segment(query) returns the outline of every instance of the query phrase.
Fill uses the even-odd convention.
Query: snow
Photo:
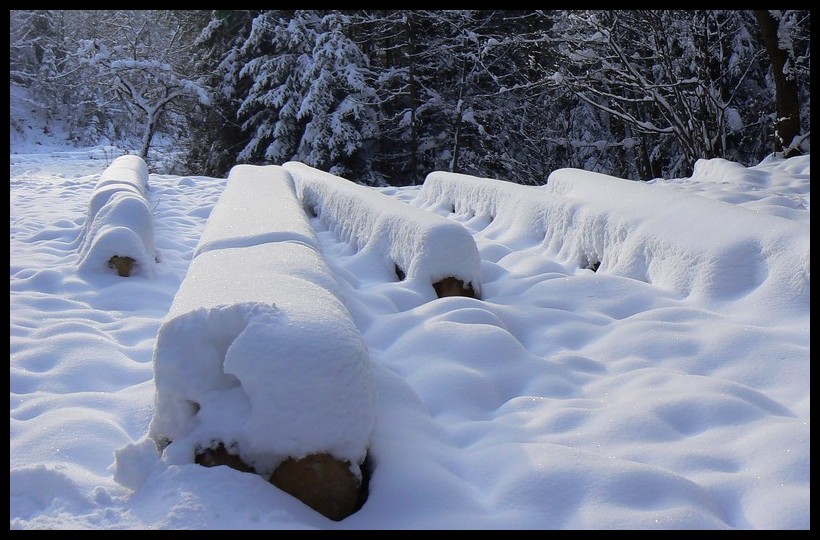
[[[573,235],[580,237],[579,243],[589,245],[593,240],[583,240],[604,236],[608,241],[596,246],[603,264],[614,273],[647,281],[683,294],[703,295],[704,300],[749,297],[773,310],[787,309],[791,306],[801,310],[809,304],[810,244],[808,226],[755,212],[724,202],[710,200],[664,188],[573,169],[560,169],[550,174],[546,188],[549,193],[598,205],[606,210],[578,220],[562,232],[564,244]]]
[[[761,214],[767,214],[783,217],[789,220],[809,224],[810,214],[810,160],[807,156],[799,159],[781,160],[777,161],[767,160],[756,166],[747,168],[733,162],[719,158],[707,160],[697,160],[691,178],[670,180],[658,179],[652,181],[674,188],[680,188],[707,198],[728,202],[754,211]]]
[[[328,453],[357,467],[365,460],[375,419],[375,395],[366,344],[337,293],[338,287],[293,188],[293,182],[283,167],[240,165],[231,170],[227,186],[211,214],[198,249],[159,332],[154,350],[154,380],[157,388],[156,411],[147,434],[162,449],[164,462],[176,464],[192,463],[195,452],[221,444],[235,451],[260,474],[268,476],[288,457],[299,459],[311,454]],[[116,468],[135,469],[128,461],[134,451],[124,448]],[[128,487],[137,488],[129,473]],[[138,458],[142,463],[144,450],[138,450]],[[273,214],[279,222],[264,219]]]
[[[128,257],[135,261],[135,267],[129,270],[129,274],[142,274],[148,277],[152,276],[156,255],[153,222],[153,214],[146,198],[148,187],[148,168],[144,160],[138,156],[124,155],[114,159],[110,166],[104,170],[90,198],[85,224],[80,234],[81,238],[79,270],[83,272],[101,272],[116,271],[108,264],[112,257]]]
[[[209,251],[196,257],[157,335],[154,357],[154,378],[157,389],[156,412],[149,430],[150,437],[162,446],[171,440],[163,455],[166,463],[181,464],[192,463],[195,450],[212,447],[213,440],[238,449],[244,461],[268,477],[285,458],[326,452],[357,465],[364,461],[375,419],[375,396],[366,345],[343,303],[322,284],[336,285],[321,256],[309,247],[291,241]]]
[[[124,184],[133,187],[136,192],[145,195],[150,186],[148,184],[149,172],[147,165],[143,159],[135,155],[123,155],[116,158],[112,161],[111,165],[106,168],[97,184],[97,189],[110,185]]]
[[[809,157],[768,159],[749,169],[723,160],[700,161],[690,177],[637,184],[574,170],[557,170],[546,187],[512,186],[474,198],[487,209],[435,204],[424,187],[372,188],[361,198],[391,214],[398,202],[469,230],[480,257],[481,298],[437,297],[419,281],[397,280],[379,250],[367,251],[340,232],[362,220],[363,203],[344,202],[334,220],[309,219],[317,245],[266,233],[288,225],[306,235],[297,218],[235,222],[236,236],[219,230],[210,249],[197,252],[212,214],[216,225],[233,219],[214,210],[220,201],[238,205],[247,200],[233,179],[151,174],[147,200],[152,209],[158,262],[151,277],[78,272],[80,242],[92,193],[110,162],[108,148],[12,147],[10,168],[10,529],[810,529],[810,460]],[[342,522],[331,521],[253,473],[194,464],[186,448],[212,434],[277,446],[317,444],[359,452],[370,414],[374,425],[368,437],[373,470],[366,504]],[[178,418],[162,412],[178,392],[202,392],[202,423],[180,423],[179,451],[160,456],[148,435],[154,418]],[[375,400],[366,403],[348,386],[363,379],[343,369],[331,378],[328,365],[311,359],[343,349],[360,355],[366,347]],[[184,376],[161,375],[173,353],[189,367]],[[272,358],[271,343],[293,362],[253,362],[254,357]],[[314,413],[327,408],[325,391],[340,408],[331,419]],[[580,255],[601,257],[597,272],[583,267]],[[316,440],[298,443],[276,436],[275,429]],[[215,353],[224,354],[224,373],[213,375]],[[447,196],[467,200],[472,190],[461,186]],[[417,247],[412,235],[400,234],[400,244]],[[328,339],[309,337],[316,327],[328,331]],[[275,402],[267,418],[259,407]],[[154,352],[162,358],[155,376]]]
[[[296,197],[292,177],[280,166],[262,166],[238,165],[231,170],[225,190],[220,197],[219,203],[211,214],[209,225],[200,238],[195,255],[217,248],[238,247],[276,241],[298,241],[319,249],[318,241],[300,205],[294,204]]]
[[[365,257],[375,256],[382,261],[382,267],[387,274],[400,269],[412,288],[417,282],[422,290],[433,292],[432,284],[452,276],[473,287],[477,295],[481,293],[481,262],[475,242],[469,233],[461,226],[433,213],[426,212],[392,199],[377,191],[297,162],[287,162],[282,166],[293,176],[300,198],[320,220]]]
[[[743,121],[740,112],[736,109],[732,107],[727,107],[724,112],[724,117],[728,127],[731,131],[738,132],[742,131],[744,127]]]

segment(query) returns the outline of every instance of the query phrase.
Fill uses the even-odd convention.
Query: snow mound
[[[758,301],[765,301],[782,310],[809,302],[810,255],[808,226],[775,216],[763,215],[738,206],[681,192],[658,185],[650,185],[575,169],[558,169],[551,174],[546,186],[530,187],[497,180],[443,172],[429,173],[420,195],[422,207],[484,219],[489,223],[484,231],[499,240],[518,247],[540,244],[547,253],[581,268],[590,268],[647,282],[686,296],[691,295],[708,300],[736,300],[751,294]]]
[[[739,163],[720,158],[714,158],[712,159],[698,159],[695,164],[693,170],[692,179],[699,180],[708,178],[710,181],[718,183],[729,183],[748,184],[754,186],[766,186],[768,183],[769,175],[764,171],[748,168]]]
[[[710,299],[736,299],[750,294],[774,307],[786,309],[792,304],[807,305],[809,301],[810,261],[809,226],[776,216],[761,214],[737,205],[685,193],[659,185],[650,185],[575,169],[560,169],[552,172],[545,187],[546,192],[608,208],[612,216],[600,224],[607,236],[618,230],[626,233],[621,242],[605,246],[608,269],[626,276],[640,278],[687,295],[691,294]],[[759,182],[763,174],[735,170],[735,164],[721,160],[711,160],[718,171],[725,169],[749,182]]]

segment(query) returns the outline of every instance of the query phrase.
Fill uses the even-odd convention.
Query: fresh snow
[[[320,256],[312,249],[299,243],[286,242],[210,251],[195,257],[157,337],[154,358],[154,379],[157,389],[156,412],[148,432],[153,440],[164,446],[171,440],[162,457],[170,464],[193,463],[194,451],[213,447],[215,441],[238,449],[244,461],[268,477],[284,459],[325,452],[356,465],[364,461],[375,419],[376,405],[366,345],[343,303],[322,284],[333,279]]]
[[[154,350],[154,381],[158,391],[148,439],[118,452],[117,470],[134,471],[133,454],[142,462],[148,445],[158,446],[166,463],[191,464],[196,453],[222,444],[267,478],[284,459],[326,453],[351,463],[357,476],[366,456],[375,419],[376,404],[367,346],[338,295],[338,285],[318,248],[318,242],[294,190],[290,175],[278,166],[258,167],[240,164],[230,172],[228,182],[207,223],[199,247],[159,332]],[[128,471],[125,485],[136,490],[140,478]]]
[[[810,529],[810,460],[809,157],[765,160],[753,168],[716,160],[700,161],[690,177],[639,184],[573,170],[557,170],[547,187],[511,186],[498,192],[511,201],[486,212],[434,203],[424,187],[366,188],[369,204],[391,209],[400,203],[464,228],[475,241],[480,259],[481,299],[436,296],[419,281],[399,280],[386,269],[383,255],[339,233],[362,217],[353,201],[330,222],[310,218],[311,232],[291,221],[236,222],[236,238],[222,231],[203,244],[209,216],[224,224],[238,217],[214,210],[235,179],[151,174],[147,200],[152,211],[158,260],[152,275],[121,277],[109,272],[78,272],[80,244],[94,188],[111,162],[110,148],[17,147],[10,157],[10,529]],[[189,448],[213,434],[251,441],[286,453],[317,445],[357,453],[367,437],[373,470],[366,504],[340,523],[329,520],[255,474],[193,464]],[[331,375],[332,365],[312,360],[338,351],[367,352],[374,400],[361,402],[359,361]],[[181,451],[160,457],[148,434],[172,417]],[[203,402],[199,424],[165,406],[187,392]],[[268,228],[287,226],[315,235],[318,247],[269,234]],[[163,375],[165,360],[178,353],[186,367],[177,374]],[[270,342],[292,362],[266,362]],[[397,235],[408,253],[419,246],[411,235]],[[565,247],[562,251],[553,231],[562,231]],[[222,373],[214,356],[225,359]]]
[[[589,222],[577,223],[563,232],[565,237],[594,235],[601,230],[608,241],[599,245],[603,264],[617,274],[644,280],[686,295],[699,295],[706,300],[750,297],[752,301],[776,311],[793,308],[802,313],[809,304],[810,252],[809,229],[806,225],[759,213],[725,202],[710,200],[668,189],[662,185],[650,185],[572,169],[561,169],[552,173],[545,188],[550,193],[606,208],[606,218],[599,213]]]
[[[116,158],[103,172],[90,198],[86,219],[81,235],[79,269],[85,272],[104,272],[115,271],[108,265],[112,257],[128,257],[136,262],[132,272],[151,277],[156,259],[153,219],[153,213],[146,197],[148,186],[148,166],[142,158],[132,155],[124,155]]]
[[[309,212],[315,213],[324,224],[366,258],[372,256],[382,260],[382,266],[386,274],[401,272],[411,285],[424,290],[433,291],[433,284],[449,277],[458,278],[465,285],[470,285],[478,295],[481,290],[481,262],[474,238],[463,227],[431,212],[425,212],[384,195],[376,190],[297,162],[287,162],[282,167],[292,174],[299,194]]]
[[[281,166],[264,166],[236,165],[229,174],[227,185],[209,219],[209,225],[201,236],[195,255],[217,248],[238,247],[278,241],[299,241],[320,250],[318,241],[300,204],[296,203],[295,188],[291,177]]]

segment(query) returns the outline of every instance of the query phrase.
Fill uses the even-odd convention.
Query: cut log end
[[[116,270],[118,275],[122,277],[129,277],[136,266],[136,262],[133,258],[126,256],[125,257],[114,255],[108,260],[108,267]]]
[[[350,469],[350,464],[325,453],[308,455],[298,460],[291,458],[281,463],[270,478],[270,482],[279,488],[297,498],[318,512],[335,521],[340,521],[358,510],[362,505],[367,496],[366,483],[355,476]],[[364,469],[362,475],[363,479],[365,475]]]
[[[453,277],[447,277],[433,284],[433,286],[439,298],[450,296],[464,296],[472,298],[478,298],[471,284],[465,285],[463,281]]]
[[[215,448],[210,448],[196,453],[195,458],[195,463],[207,467],[212,467],[221,465],[225,465],[242,472],[255,472],[254,468],[243,462],[241,458],[237,455],[229,453],[222,443]]]
[[[326,453],[311,454],[301,459],[289,458],[281,463],[270,477],[270,483],[301,501],[326,517],[335,521],[340,521],[359,510],[367,499],[371,471],[368,457],[361,465],[361,478],[357,478],[351,470],[349,462],[340,460]],[[221,442],[217,447],[198,451],[195,456],[195,463],[207,467],[225,465],[243,472],[256,473],[255,469],[246,463],[237,455],[230,453]]]

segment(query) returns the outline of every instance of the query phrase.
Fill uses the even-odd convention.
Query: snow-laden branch
[[[129,47],[119,46],[109,47],[100,40],[82,40],[76,52],[82,60],[82,64],[94,70],[98,84],[110,86],[126,106],[136,108],[143,117],[145,123],[140,154],[143,158],[147,157],[153,138],[163,113],[170,104],[181,99],[192,99],[204,105],[211,104],[211,99],[206,89],[199,81],[182,76],[175,67],[168,63],[152,58],[138,56],[138,47],[136,41]]]

